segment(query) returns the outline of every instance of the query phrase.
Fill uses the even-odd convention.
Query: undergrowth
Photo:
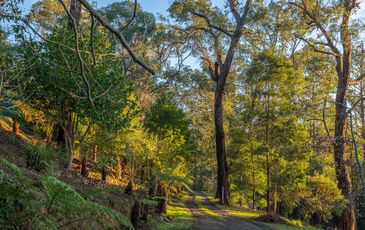
[[[104,229],[121,229],[119,228],[134,229],[128,218],[119,212],[98,203],[89,201],[74,189],[74,188],[54,177],[45,175],[37,177],[38,182],[32,181],[28,178],[25,171],[15,165],[0,157],[0,229],[47,229],[51,230],[55,229],[66,228],[72,226],[93,228],[98,226]]]
[[[55,164],[54,163],[55,158],[60,155],[58,150],[55,148],[49,145],[45,144],[38,144],[34,145],[28,144],[24,146],[24,147],[27,160],[27,167],[35,170],[39,172],[43,172],[48,171],[52,169],[54,169]]]

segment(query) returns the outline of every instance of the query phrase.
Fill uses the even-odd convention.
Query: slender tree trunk
[[[266,197],[267,205],[266,210],[267,208],[267,213],[270,213],[271,211],[271,204],[270,200],[271,196],[271,192],[270,179],[271,181],[270,174],[270,153],[269,148],[267,149],[266,158],[266,190]],[[268,94],[265,99],[266,99],[265,112],[266,119],[265,120],[265,145],[268,147],[269,147],[269,132],[270,126],[269,122],[270,116],[270,98],[269,94]],[[270,88],[270,84],[266,85],[268,91],[269,93]]]
[[[117,180],[121,180],[122,176],[122,172],[121,157],[119,156],[116,157],[115,173],[117,175],[115,175]]]
[[[92,159],[94,163],[95,161],[96,163],[97,159],[98,146],[96,145],[93,146]]]
[[[338,186],[341,190],[342,194],[348,201],[347,207],[344,210],[342,216],[342,229],[348,229],[350,230],[355,229],[356,218],[355,213],[354,194],[352,194],[352,189],[350,177],[348,169],[346,167],[345,136],[345,125],[347,116],[345,96],[346,96],[344,88],[345,88],[347,83],[343,81],[341,85],[340,82],[337,88],[336,105],[335,135],[334,154],[335,160],[336,174]]]
[[[354,230],[356,227],[356,222],[355,201],[350,178],[349,171],[346,166],[346,153],[345,148],[346,144],[345,135],[345,129],[347,118],[346,93],[347,95],[348,82],[350,74],[351,52],[344,50],[343,60],[337,59],[337,66],[336,68],[338,76],[338,80],[336,96],[336,107],[335,124],[334,147],[335,169],[338,185],[341,191],[343,196],[347,199],[348,203],[346,208],[344,209],[341,217],[342,223],[342,229],[349,230]]]
[[[101,171],[101,178],[102,182],[106,183],[107,177],[107,171],[106,166],[103,165]]]
[[[271,206],[270,201],[270,172],[269,157],[269,153],[267,153],[266,158],[266,198],[267,208],[266,206],[267,213],[270,213],[271,209],[270,211],[270,204]]]
[[[86,178],[88,177],[87,162],[86,156],[84,155],[82,160],[81,167],[81,176]]]
[[[132,225],[133,225],[134,229],[140,229],[141,210],[141,205],[139,200],[136,200],[134,204],[131,211],[131,217],[130,217]]]
[[[276,214],[278,213],[278,209],[277,211],[278,207],[277,192],[277,184],[275,184],[274,187],[273,196],[273,200],[272,204],[273,208],[272,207],[272,212]]]
[[[162,198],[159,203],[157,207],[157,210],[158,214],[166,214],[167,210],[166,211],[167,205],[167,200],[168,196],[167,187],[165,184],[160,183],[157,189],[160,196]]]
[[[250,146],[251,148],[251,156],[252,172],[252,180],[253,184],[252,195],[252,209],[255,209],[255,201],[256,189],[255,172],[254,157],[254,153],[252,145],[252,142]]]
[[[255,194],[256,196],[256,187],[254,184],[252,192],[252,209],[255,210],[256,206],[255,205],[256,199]]]
[[[60,124],[58,123],[53,126],[53,135],[52,140],[56,142],[58,142],[56,143],[62,146],[65,146],[65,136],[63,126]]]
[[[15,134],[19,134],[20,130],[20,126],[18,122],[14,119],[13,120],[13,131]]]
[[[360,101],[361,99],[360,104],[360,111],[361,129],[361,136],[364,141],[365,139],[365,110],[364,99],[363,99],[365,95],[364,94],[364,86],[363,82],[360,82]],[[363,150],[363,162],[365,162],[365,142],[362,146]],[[365,68],[360,68],[363,69]]]
[[[126,175],[127,161],[128,163],[127,158],[126,156],[123,156],[121,162],[122,177],[124,178]]]
[[[216,154],[218,170],[217,177],[217,189],[215,197],[219,199],[221,203],[225,204],[229,204],[230,191],[228,177],[228,170],[226,158],[225,139],[224,127],[223,120],[223,106],[222,102],[223,92],[223,86],[217,84],[215,95],[214,114],[215,126],[216,148]]]
[[[64,135],[66,148],[67,156],[67,169],[72,169],[72,165],[74,146],[74,129],[72,109],[68,104],[66,101],[66,108],[65,131]],[[68,25],[70,29],[78,25],[81,17],[81,3],[77,0],[71,0],[70,5],[70,13],[72,17],[68,19]],[[76,25],[73,25],[75,21]]]
[[[81,4],[79,0],[71,0],[70,5],[70,13],[75,21],[77,26],[79,24],[81,17]],[[71,18],[69,18],[68,23],[71,28],[73,27],[73,22]]]
[[[74,148],[74,130],[73,117],[72,110],[69,106],[66,110],[65,123],[65,134],[64,132],[65,143],[67,158],[67,169],[71,170],[72,168],[72,164]]]

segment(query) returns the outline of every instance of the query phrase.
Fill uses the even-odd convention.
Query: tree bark
[[[70,5],[70,13],[72,16],[76,24],[76,26],[80,24],[79,23],[81,18],[81,4],[79,0],[71,0]],[[68,24],[71,29],[74,25],[73,24],[73,20],[70,18],[69,17]]]
[[[131,179],[128,183],[127,187],[125,189],[125,193],[129,195],[132,195],[133,193],[133,182]]]
[[[271,209],[270,198],[270,172],[269,157],[269,153],[267,153],[266,158],[266,202],[267,206],[266,209],[267,213],[270,213]]]
[[[134,204],[131,211],[131,222],[135,230],[136,229],[140,229],[141,210],[141,205],[139,200],[136,200]]]
[[[101,178],[102,182],[106,183],[107,177],[107,171],[106,166],[102,166],[101,173]]]
[[[81,176],[85,178],[89,177],[88,176],[87,163],[86,155],[85,157],[84,155],[81,163]]]
[[[348,28],[352,5],[356,1],[345,1],[344,6],[345,9],[343,15],[341,27],[341,41],[343,48],[343,52],[342,56],[336,56],[336,70],[338,78],[336,93],[335,135],[334,136],[334,149],[335,169],[338,185],[341,190],[343,196],[347,199],[348,203],[346,208],[343,211],[341,218],[342,229],[353,230],[356,228],[356,222],[355,201],[349,172],[346,166],[346,153],[345,149],[346,145],[345,132],[345,128],[348,115],[346,101],[346,97],[351,73],[352,51],[351,41],[349,28]]]
[[[96,162],[97,161],[97,157],[98,147],[97,145],[94,145],[92,154],[92,158],[93,162]]]
[[[219,199],[221,203],[225,204],[229,204],[230,191],[228,177],[228,170],[226,158],[225,140],[225,136],[223,120],[223,106],[222,102],[223,92],[223,86],[217,85],[215,95],[214,113],[215,127],[216,151],[217,164],[218,168],[217,177],[217,189],[215,197]]]
[[[167,188],[165,184],[160,183],[157,188],[158,192],[162,199],[160,201],[157,207],[157,210],[158,214],[166,214],[167,210],[167,199],[168,197]]]
[[[341,217],[342,221],[342,229],[351,230],[355,230],[356,220],[355,207],[354,196],[352,192],[352,187],[349,172],[346,166],[346,154],[345,149],[346,145],[345,134],[345,128],[347,117],[346,96],[348,85],[348,81],[350,74],[349,66],[344,67],[343,71],[341,71],[342,62],[338,61],[337,71],[339,79],[337,87],[336,98],[336,107],[335,124],[334,147],[335,169],[338,185],[341,191],[343,196],[347,199],[348,203],[346,208],[344,209]],[[345,57],[347,56],[347,63],[350,57],[346,54]]]
[[[121,157],[119,156],[117,157],[116,158],[116,163],[114,168],[115,170],[115,175],[117,180],[121,180],[122,176],[122,172]]]
[[[65,123],[65,130],[64,134],[66,151],[67,157],[67,169],[71,170],[72,168],[72,164],[74,148],[74,130],[73,117],[72,110],[69,106],[66,110]]]
[[[253,184],[252,193],[252,209],[255,210],[255,205],[256,199],[255,194],[256,196],[256,189],[255,172],[254,157],[254,153],[252,144],[252,142],[250,146],[251,152],[251,156],[252,172],[252,180]]]

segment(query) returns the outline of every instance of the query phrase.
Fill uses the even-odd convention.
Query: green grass
[[[292,226],[280,224],[266,224],[273,229],[278,230],[318,230],[320,229],[312,226],[306,226],[302,227],[296,226]]]
[[[208,200],[214,203],[224,212],[228,215],[232,216],[248,218],[256,218],[260,216],[260,215],[264,213],[261,211],[259,211],[248,209],[238,207],[230,206],[226,206],[218,204],[217,200],[211,195],[207,195]]]
[[[233,216],[248,218],[256,218],[260,216],[261,214],[261,212],[253,210],[243,209],[238,209],[227,207],[226,209],[229,214]]]
[[[216,199],[213,196],[209,195],[206,197],[211,201],[215,203],[220,209],[228,215],[239,217],[248,218],[256,218],[265,213],[265,212],[257,210],[246,209],[238,207],[230,206],[225,206],[218,204]],[[311,226],[304,226],[301,221],[302,220],[291,220],[287,219],[288,223],[292,224],[293,226],[281,224],[271,224],[267,223],[268,226],[276,230],[301,230],[299,229],[306,230],[319,230],[318,228]],[[203,197],[197,196],[198,203],[201,199],[202,201]],[[218,215],[219,214],[214,213],[214,214]]]
[[[190,211],[184,204],[185,199],[178,200],[174,199],[172,199],[169,203],[167,207],[167,214],[168,216],[172,216],[175,218],[171,222],[161,221],[156,224],[156,229],[159,230],[185,230],[190,229],[190,227],[194,222],[195,221]]]
[[[195,202],[199,209],[200,210],[204,212],[206,214],[212,217],[219,219],[221,221],[226,221],[226,219],[220,215],[213,211],[203,206],[202,202],[204,199],[204,197],[200,196],[196,196],[195,198]]]

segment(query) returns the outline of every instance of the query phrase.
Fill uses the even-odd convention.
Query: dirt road
[[[272,228],[265,224],[247,218],[234,216],[230,214],[227,210],[224,210],[217,206],[213,203],[202,193],[191,193],[186,201],[186,205],[196,220],[193,226],[189,227],[189,229],[196,230],[271,230]],[[198,202],[196,199],[197,195],[201,198]]]

